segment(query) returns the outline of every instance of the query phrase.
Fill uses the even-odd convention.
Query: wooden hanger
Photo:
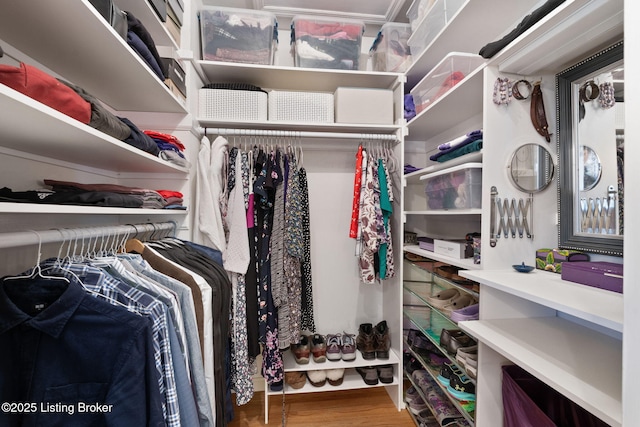
[[[144,250],[145,250],[145,246],[143,242],[135,238],[131,239],[128,239],[125,243],[125,251],[128,253],[132,253],[143,254]]]

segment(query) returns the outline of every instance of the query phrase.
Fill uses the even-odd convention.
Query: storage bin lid
[[[427,180],[434,177],[447,174],[461,170],[472,169],[482,169],[482,163],[473,162],[475,163],[467,163],[455,166],[448,168],[429,174],[424,175],[420,177],[420,180]]]
[[[203,24],[202,20],[207,20],[214,21],[218,19],[226,21],[232,24],[236,21],[238,25],[258,26],[262,29],[269,27],[273,27],[273,38],[277,43],[278,39],[278,22],[275,14],[266,11],[227,7],[213,6],[203,6],[199,11],[201,28]]]
[[[328,36],[335,32],[336,28],[332,28],[332,26],[342,27],[340,31],[345,31],[350,39],[360,39],[364,33],[365,29],[365,25],[364,21],[360,20],[345,18],[334,18],[321,16],[303,15],[297,15],[292,18],[291,25],[291,43],[293,44],[296,39],[296,26],[299,34],[311,34],[319,37]]]
[[[432,78],[436,77],[451,69],[462,72],[466,78],[470,74],[485,63],[485,59],[477,54],[458,52],[450,52],[413,87],[409,92],[414,96],[422,90],[424,90],[424,84]]]

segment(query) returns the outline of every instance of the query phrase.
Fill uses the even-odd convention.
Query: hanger
[[[42,238],[38,232],[33,230],[29,230],[36,234],[38,238],[38,243],[37,258],[36,263],[30,274],[26,275],[22,275],[3,278],[5,279],[3,281],[13,280],[32,279],[37,277],[42,279],[60,281],[64,281],[67,283],[71,283],[67,278],[58,276],[50,276],[44,275],[40,265],[41,261]]]

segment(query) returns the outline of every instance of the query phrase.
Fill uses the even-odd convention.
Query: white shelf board
[[[449,256],[438,254],[437,253],[420,249],[418,245],[405,245],[403,248],[404,251],[408,252],[428,258],[437,261],[439,261],[462,268],[470,270],[478,270],[482,268],[481,264],[473,264],[473,258],[462,259],[454,258]]]
[[[429,166],[413,172],[404,175],[404,178],[407,184],[416,184],[420,183],[420,177],[429,174],[450,168],[465,163],[482,162],[482,149],[480,151],[469,153],[441,163],[435,162]]]
[[[164,215],[168,216],[183,215],[187,215],[188,210],[151,209],[131,208],[102,207],[71,205],[37,204],[0,202],[0,213],[44,214],[77,214],[88,215],[129,215],[160,216]]]
[[[526,274],[510,270],[461,271],[460,275],[485,285],[551,308],[618,332],[623,332],[623,295],[618,293],[563,280],[561,275],[536,269]]]
[[[284,368],[286,372],[293,371],[302,371],[326,369],[353,368],[363,366],[375,366],[392,364],[397,365],[400,363],[400,359],[392,349],[389,353],[389,359],[379,359],[365,360],[361,355],[360,351],[356,350],[356,359],[352,361],[345,361],[341,360],[337,361],[327,361],[320,363],[315,362],[311,357],[308,364],[298,364],[290,350],[283,352],[283,356]]]
[[[459,327],[556,390],[612,426],[622,426],[622,345],[621,341],[558,317],[543,317],[539,318],[487,320],[459,322]]]
[[[510,30],[504,31],[503,25],[519,22],[536,3],[536,0],[509,2],[498,0],[482,1],[468,0],[455,15],[419,57],[414,57],[414,61],[407,73],[407,87],[412,88],[440,61],[448,54],[453,51],[457,52],[478,53],[483,46],[489,42],[497,40]],[[477,25],[482,22],[496,22],[496,10],[499,10],[500,20],[501,25]],[[469,36],[469,28],[473,28],[473,36]]]
[[[359,373],[353,369],[347,369],[345,370],[342,384],[335,386],[331,385],[328,381],[322,386],[317,387],[310,384],[308,379],[303,387],[299,389],[295,389],[286,384],[284,386],[284,391],[286,395],[296,394],[322,392],[328,392],[345,390],[361,389],[384,386],[393,386],[399,384],[398,375],[398,369],[397,365],[394,369],[394,378],[393,382],[388,384],[379,382],[377,385],[367,385],[364,381]],[[267,392],[269,396],[282,395],[283,391],[271,391],[269,388]]]
[[[362,124],[329,123],[307,122],[289,122],[267,121],[225,120],[197,119],[201,126],[207,128],[261,129],[269,130],[327,132],[364,133],[380,133],[393,135],[403,127],[395,124],[384,125]]]
[[[484,64],[468,75],[460,82],[409,121],[407,125],[408,131],[407,140],[425,141],[449,129],[453,126],[482,113],[483,85],[483,76]]]
[[[326,92],[333,92],[339,87],[381,88],[386,89],[392,88],[397,81],[404,82],[404,75],[396,73],[360,71],[354,70],[318,69],[263,65],[233,63],[214,61],[195,61],[209,82],[222,83],[244,83],[256,85],[264,89],[295,90]]]
[[[81,87],[117,111],[135,111],[187,113],[183,101],[179,100],[103,18],[87,0],[62,0],[47,2],[36,0],[23,0],[4,4],[0,18],[0,39],[11,45],[67,80]],[[38,29],[31,32],[24,29]]]
[[[4,85],[0,85],[0,146],[18,151],[116,172],[150,172],[187,174],[188,170],[165,161],[105,134]]]
[[[482,209],[461,209],[439,210],[412,211],[404,211],[405,215],[436,215],[440,216],[463,215],[479,215],[482,213]]]
[[[557,72],[589,54],[594,53],[593,49],[599,47],[603,48],[623,38],[623,0],[569,0],[561,4],[492,58],[490,63],[497,63],[501,72],[505,72],[523,75],[539,74],[548,70]]]

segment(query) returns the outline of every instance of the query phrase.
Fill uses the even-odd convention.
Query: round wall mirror
[[[554,165],[551,154],[546,148],[541,145],[533,143],[521,145],[513,154],[509,166],[510,171],[509,176],[515,187],[522,191],[529,193],[535,193],[544,190],[553,181]]]
[[[579,172],[581,175],[579,191],[583,191],[590,190],[596,186],[600,180],[602,173],[602,166],[599,157],[594,149],[588,146],[582,145],[581,150],[582,155],[579,160]]]

